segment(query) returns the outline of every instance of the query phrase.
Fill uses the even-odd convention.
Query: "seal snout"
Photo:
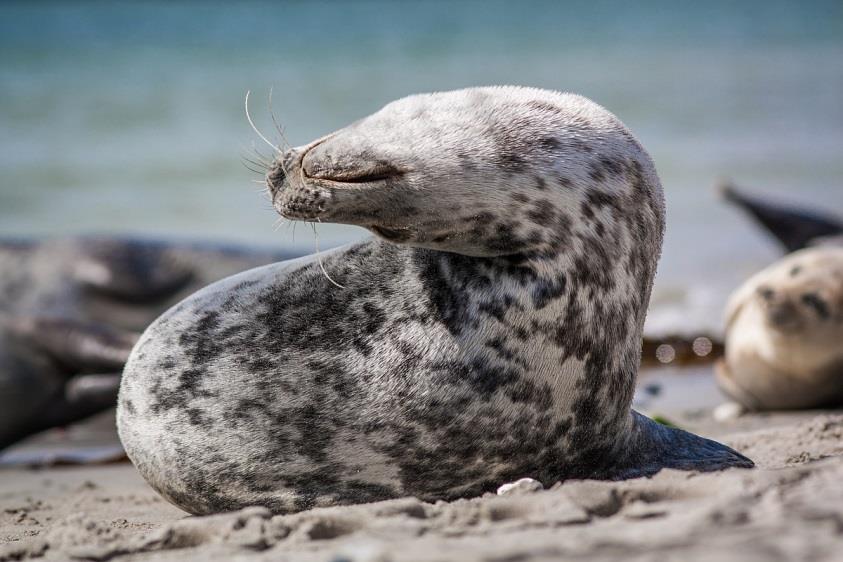
[[[302,153],[294,149],[279,156],[273,164],[266,176],[266,183],[273,205],[280,214],[286,218],[296,220],[311,220],[324,214],[326,201],[330,195],[319,187],[306,182],[301,165]]]

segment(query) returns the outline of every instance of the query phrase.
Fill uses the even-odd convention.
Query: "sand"
[[[181,561],[196,560],[379,562],[458,560],[462,561],[605,560],[843,560],[843,414],[810,412],[746,416],[730,422],[715,422],[709,412],[686,408],[670,415],[685,427],[721,439],[754,459],[759,468],[703,474],[665,470],[651,478],[621,482],[569,481],[541,491],[522,490],[447,503],[428,504],[409,498],[367,505],[318,509],[294,515],[273,516],[260,507],[212,517],[191,517],[165,502],[143,482],[130,463],[33,469],[20,467],[0,469],[0,561],[39,558],[49,560]]]

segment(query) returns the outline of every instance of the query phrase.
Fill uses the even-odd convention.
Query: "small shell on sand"
[[[530,478],[522,478],[517,481],[501,485],[497,490],[497,495],[517,495],[536,492],[544,489],[543,485],[537,480]]]
[[[712,411],[712,416],[715,421],[721,422],[725,422],[737,419],[747,411],[745,407],[736,402],[729,401],[718,406]]]

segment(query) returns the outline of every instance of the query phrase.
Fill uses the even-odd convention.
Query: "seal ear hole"
[[[798,275],[801,271],[801,266],[797,265],[791,269],[789,273],[791,277],[794,277]]]

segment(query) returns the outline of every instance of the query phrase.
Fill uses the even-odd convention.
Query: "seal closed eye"
[[[378,163],[376,166],[368,168],[339,170],[321,170],[313,175],[308,175],[307,171],[304,171],[306,179],[318,179],[327,180],[340,183],[372,183],[397,177],[401,175],[403,171],[395,167],[385,163]]]
[[[413,495],[425,500],[450,499],[493,491],[500,483],[528,476],[547,484],[570,478],[619,479],[653,474],[662,468],[705,470],[752,466],[752,461],[723,445],[652,421],[629,410],[640,358],[641,334],[665,225],[662,190],[651,159],[630,132],[611,113],[580,96],[527,88],[492,87],[410,96],[309,145],[282,153],[267,177],[275,208],[286,218],[359,225],[377,236],[312,257],[258,268],[204,288],[163,315],[142,335],[126,367],[120,392],[117,424],[128,454],[146,480],[171,502],[192,513],[212,513],[259,503],[279,512]]]

